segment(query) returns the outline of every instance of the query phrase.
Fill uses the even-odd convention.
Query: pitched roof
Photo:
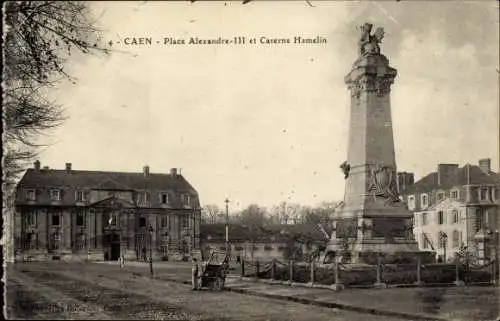
[[[146,176],[142,173],[93,171],[73,170],[69,173],[65,170],[43,169],[37,171],[34,169],[28,169],[23,177],[18,184],[18,188],[36,188],[59,187],[65,187],[113,190],[171,190],[188,193],[197,194],[196,190],[187,181],[182,175],[178,174],[174,177],[169,174],[162,174],[150,173]]]
[[[65,170],[43,169],[38,171],[34,169],[28,169],[18,184],[17,189],[35,189],[37,197],[35,205],[55,205],[50,197],[49,192],[50,188],[56,188],[60,190],[60,201],[56,201],[58,206],[74,206],[76,201],[76,191],[82,190],[87,192],[91,190],[123,191],[127,192],[145,190],[149,191],[150,197],[148,207],[166,207],[160,204],[161,191],[169,193],[169,202],[166,208],[191,209],[190,205],[185,205],[180,196],[182,194],[189,194],[192,198],[191,205],[199,207],[199,201],[197,192],[181,174],[163,174],[149,173],[147,176],[142,173],[113,172],[72,170],[69,172]],[[23,204],[32,204],[27,201],[25,193],[18,192],[16,196],[16,203],[20,205]],[[99,198],[98,202],[103,200]]]
[[[478,166],[469,164],[457,169],[455,175],[448,176],[446,181],[441,184],[438,184],[438,172],[433,172],[425,176],[414,184],[410,186],[403,191],[403,194],[409,194],[428,191],[439,188],[444,188],[442,189],[450,188],[454,186],[458,186],[472,184],[472,185],[489,184],[500,184],[500,177],[498,174],[494,175],[489,175],[483,172]]]

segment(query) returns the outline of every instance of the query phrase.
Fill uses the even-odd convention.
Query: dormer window
[[[161,193],[160,200],[161,198],[161,203],[164,204],[168,204],[169,202],[169,198],[167,193]]]
[[[421,197],[421,207],[423,208],[427,208],[429,204],[428,195],[426,194],[422,194]]]
[[[60,190],[56,189],[51,189],[49,193],[50,193],[50,199],[54,201],[58,201],[62,198],[60,197],[61,195]]]
[[[458,190],[452,190],[450,193],[450,197],[453,199],[458,199],[459,197]]]
[[[146,205],[149,201],[149,194],[146,192],[139,192],[137,196],[137,203],[140,205]]]
[[[85,200],[85,195],[84,191],[77,191],[76,194],[76,201],[79,202],[84,202]]]
[[[189,207],[190,203],[190,195],[184,195],[183,193],[182,197],[182,201],[183,205],[188,205]]]
[[[440,201],[444,199],[444,194],[445,196],[444,192],[438,192],[437,195],[437,201]]]
[[[411,195],[409,196],[408,197],[408,209],[410,210],[414,210],[415,208],[415,196]]]
[[[27,190],[26,195],[26,199],[31,201],[35,201],[36,199],[36,191],[33,189],[29,189],[31,190]]]

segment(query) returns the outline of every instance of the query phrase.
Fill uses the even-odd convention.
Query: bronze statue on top
[[[359,54],[362,58],[362,56],[370,55],[374,55],[380,54],[380,48],[379,44],[380,44],[384,36],[384,29],[380,27],[376,29],[372,35],[371,33],[373,25],[369,23],[366,23],[358,28],[361,30],[361,37],[358,43],[359,49]]]

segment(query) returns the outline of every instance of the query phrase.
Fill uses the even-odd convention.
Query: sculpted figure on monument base
[[[358,28],[361,30],[361,35],[360,39],[358,43],[359,47],[359,55],[362,56],[373,54],[380,54],[380,48],[379,44],[382,40],[384,36],[384,31],[382,27],[377,28],[373,34],[371,34],[372,29],[373,25],[369,23],[366,23]]]
[[[381,197],[385,198],[385,204],[395,203],[399,203],[400,201],[395,178],[395,173],[393,169],[386,166],[375,165],[370,168],[370,179],[371,181],[367,191],[372,191],[375,197]]]

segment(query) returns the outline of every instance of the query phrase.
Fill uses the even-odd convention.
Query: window
[[[450,192],[450,197],[453,199],[458,199],[458,191],[456,190],[454,190]]]
[[[187,216],[183,216],[182,219],[182,226],[183,230],[184,228],[188,228],[189,224],[188,218]]]
[[[85,195],[84,191],[77,191],[76,194],[76,198],[77,202],[84,202],[85,200]]]
[[[452,211],[452,220],[454,224],[457,224],[459,221],[459,214],[458,210],[454,209]]]
[[[78,211],[80,212],[77,212],[76,219],[76,225],[79,226],[84,226],[85,224],[84,225],[85,220],[84,217],[85,219],[84,213],[82,211]]]
[[[52,225],[55,226],[60,226],[60,214],[58,213],[54,213],[56,214],[52,214]]]
[[[85,249],[86,247],[86,235],[82,232],[75,235],[75,240],[74,247],[79,250]]]
[[[24,235],[24,239],[23,246],[24,249],[33,249],[37,247],[37,235],[38,234],[29,232]]]
[[[149,201],[149,193],[145,192],[139,192],[137,196],[137,202],[138,204],[143,205],[147,204]]]
[[[36,191],[33,189],[29,189],[31,190],[27,190],[26,195],[26,199],[29,200],[33,201],[36,200]]]
[[[164,215],[166,216],[162,216],[161,219],[161,226],[163,227],[167,227],[168,225],[168,216]]]
[[[443,211],[438,211],[438,224],[440,225],[444,224],[444,215]]]
[[[428,207],[428,195],[426,194],[422,194],[421,197],[421,204],[422,208],[424,208]]]
[[[436,238],[438,245],[437,243],[439,249],[443,248],[443,244],[444,244],[442,236],[442,232],[438,232],[436,236]]]
[[[190,195],[184,195],[184,193],[181,197],[183,205],[188,205],[189,207],[190,203]]]
[[[35,226],[37,225],[36,216],[36,212],[27,212],[24,214],[25,222],[25,226],[29,227],[30,226]]]
[[[109,226],[111,226],[116,227],[118,223],[117,221],[118,219],[117,214],[113,213],[110,213],[109,215],[108,222]]]
[[[459,247],[461,242],[460,241],[460,235],[459,231],[454,230],[452,236],[452,246],[453,248],[457,248]]]
[[[444,192],[438,192],[437,195],[437,201],[440,201],[444,199],[444,194],[445,196]]]
[[[166,193],[162,193],[161,196],[161,203],[164,204],[168,204],[169,202],[168,194]]]
[[[60,200],[60,196],[61,196],[60,190],[56,189],[52,189],[51,191],[50,189],[50,199],[54,201],[58,201]]]
[[[419,220],[420,216],[419,215],[415,213],[413,219],[413,223],[416,228],[419,224]]]
[[[427,224],[427,213],[422,213],[422,226],[428,225]]]
[[[483,200],[487,200],[488,196],[488,189],[486,188],[482,188],[481,190],[481,194],[480,199]]]
[[[489,191],[491,191],[491,194],[490,199],[493,201],[497,200],[496,199],[496,193],[495,188],[493,188]]]
[[[139,219],[139,227],[145,227],[146,225],[146,218],[142,217],[140,218]]]
[[[413,195],[409,195],[411,196],[408,196],[408,206],[409,210],[414,210],[415,208],[415,197]]]

